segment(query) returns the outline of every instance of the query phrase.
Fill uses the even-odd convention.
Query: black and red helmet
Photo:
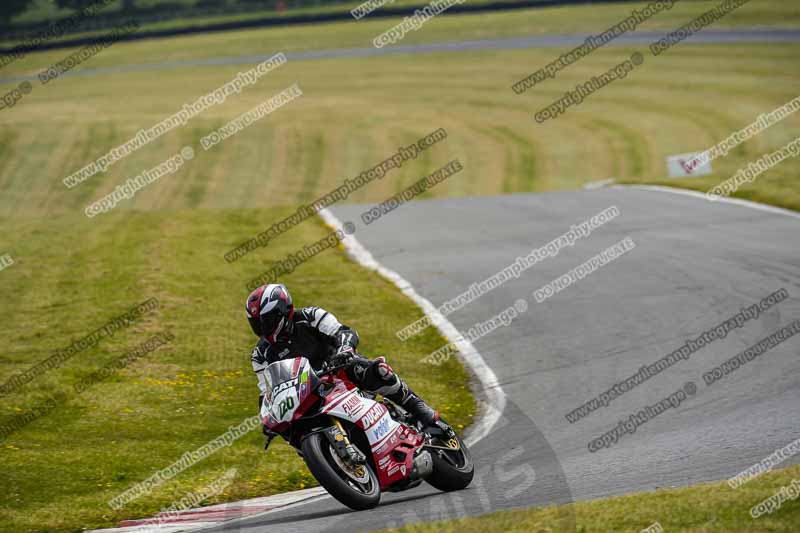
[[[294,309],[291,296],[287,288],[282,284],[268,284],[257,288],[249,296],[246,303],[246,309],[248,320],[253,331],[258,337],[264,337],[269,343],[275,343],[281,333],[290,333],[292,329],[292,320]]]

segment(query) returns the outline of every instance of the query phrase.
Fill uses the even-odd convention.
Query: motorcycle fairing
[[[301,417],[307,408],[306,403],[313,403],[317,396],[311,393],[316,387],[315,383],[311,383],[316,379],[308,359],[299,357],[292,360],[284,360],[271,364],[267,369],[267,380],[269,389],[263,400],[260,414],[263,424],[270,429],[277,430],[287,427],[289,423]]]
[[[322,412],[331,416],[354,423],[364,431],[371,448],[381,488],[384,489],[399,481],[406,479],[413,466],[414,453],[423,443],[424,437],[408,427],[393,420],[387,408],[381,403],[361,396],[356,389],[348,388],[343,382],[339,382],[325,397]]]
[[[407,480],[413,468],[414,456],[424,442],[424,437],[413,429],[392,419],[388,410],[383,404],[362,396],[357,387],[348,380],[345,373],[341,372],[335,378],[331,376],[317,377],[307,359],[300,357],[271,363],[266,370],[268,388],[261,409],[261,420],[267,428],[279,432],[289,427],[292,422],[300,418],[321,396],[322,404],[320,414],[351,422],[363,430],[371,449],[381,489],[389,488],[393,485],[402,486]]]

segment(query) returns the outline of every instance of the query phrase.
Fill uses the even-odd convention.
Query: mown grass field
[[[771,497],[783,487],[800,478],[800,466],[793,466],[763,475],[734,490],[723,482],[582,502],[573,504],[575,516],[575,530],[579,533],[638,533],[658,522],[664,532],[677,531],[689,533],[727,533],[732,532],[753,533],[797,532],[800,521],[800,506],[797,501],[785,501],[777,510],[754,519],[749,514],[752,507]],[[552,525],[563,523],[564,507],[546,507],[537,509],[497,512],[474,518],[412,525],[385,531],[395,533],[479,533],[491,530],[515,533],[560,533]]]
[[[120,181],[167,158],[177,150],[297,81],[305,96],[199,159],[178,178],[160,184],[158,191],[144,191],[132,207],[242,207],[291,206],[324,192],[428,132],[443,126],[449,133],[448,141],[425,154],[423,161],[350,196],[353,201],[378,201],[455,156],[463,157],[464,175],[432,192],[434,196],[475,195],[577,188],[588,182],[613,178],[625,181],[660,182],[666,177],[666,156],[705,149],[798,95],[797,82],[800,71],[796,44],[732,44],[700,46],[681,44],[660,57],[651,57],[626,79],[607,87],[553,121],[537,124],[532,115],[562,96],[566,90],[601,73],[643,47],[606,47],[522,95],[513,94],[510,85],[558,57],[559,49],[485,51],[292,61],[224,104],[215,107],[66,195],[59,180],[200,96],[230,80],[248,65],[186,67],[160,71],[59,79],[35,88],[15,108],[3,111],[0,215],[72,212],[111,189]],[[239,32],[115,45],[86,63],[86,68],[331,47],[370,46],[368,37],[387,27],[385,21],[367,22],[371,29],[343,24]],[[538,32],[539,24],[513,14],[435,19],[401,43],[432,39],[486,38],[524,33],[524,24]],[[673,183],[705,190],[728,178],[752,160],[791,141],[800,122],[798,113],[715,162],[713,176]],[[799,167],[796,158],[771,170],[738,194],[794,208],[800,206],[795,179]],[[592,8],[592,19],[570,16],[567,9],[533,10],[550,30],[603,29],[630,11],[630,5]],[[729,15],[721,23],[731,23],[751,12],[750,25],[777,24],[797,26],[799,6],[768,0],[758,0]],[[676,27],[714,2],[682,3],[644,25]],[[29,56],[6,67],[6,75],[35,72],[66,55],[62,50]],[[280,194],[252,195],[252,188],[280,184]],[[25,188],[13,185],[25,175]]]
[[[572,189],[605,178],[656,183],[665,179],[665,156],[706,148],[798,94],[797,44],[678,45],[554,121],[537,125],[532,116],[576,84],[602,72],[637,50],[634,46],[602,49],[521,97],[511,92],[510,85],[553,60],[561,50],[479,51],[289,62],[247,89],[73,189],[65,189],[61,179],[250,67],[216,65],[62,78],[39,86],[13,108],[0,110],[0,255],[9,252],[16,263],[0,272],[0,331],[7,342],[0,359],[1,383],[149,297],[159,297],[161,309],[0,400],[0,426],[63,391],[65,402],[0,443],[0,524],[0,531],[72,531],[152,514],[192,490],[198,490],[233,466],[240,468],[235,484],[209,504],[307,487],[314,480],[284,444],[264,454],[256,431],[116,513],[104,502],[255,413],[257,391],[248,358],[253,339],[241,313],[246,281],[329,230],[311,220],[231,265],[222,255],[291,212],[435,129],[446,128],[449,137],[398,170],[350,195],[348,202],[379,202],[456,157],[465,170],[425,194],[435,197]],[[340,250],[327,250],[285,278],[298,303],[325,306],[362,333],[364,353],[387,356],[410,383],[459,424],[468,424],[474,410],[463,369],[454,362],[437,369],[415,363],[444,342],[432,331],[401,344],[393,334],[420,314],[384,280],[351,264]],[[392,21],[366,22],[247,31],[113,45],[77,69],[350,46],[367,47]],[[580,9],[556,9],[435,19],[401,43],[604,30],[630,12],[631,4]],[[161,162],[187,144],[196,147],[197,157],[174,175],[164,177],[108,213],[88,220],[82,210],[128,179]],[[676,183],[704,190],[729,177],[748,162],[796,137],[800,116],[793,116],[715,163],[713,177]],[[212,150],[199,149],[199,138],[296,82],[305,94]],[[769,171],[739,194],[800,210],[797,159]],[[174,333],[174,341],[79,395],[72,394],[72,384],[161,330]],[[800,6],[775,0],[756,0],[722,21],[719,26],[798,26]],[[676,28],[715,2],[682,3],[642,28]],[[66,56],[67,50],[31,55],[0,70],[2,76],[33,73]],[[446,384],[464,381],[464,388],[453,389]],[[4,94],[19,82],[0,86]]]

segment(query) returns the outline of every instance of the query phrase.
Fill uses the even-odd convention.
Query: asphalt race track
[[[534,506],[727,479],[800,437],[800,336],[792,337],[709,386],[701,375],[800,317],[800,217],[661,191],[623,187],[589,191],[421,201],[404,204],[366,226],[359,216],[371,206],[341,206],[332,210],[339,220],[355,222],[357,239],[385,266],[411,282],[419,293],[438,306],[604,209],[617,206],[620,215],[553,257],[547,258],[447,318],[463,332],[525,298],[530,307],[507,325],[473,342],[500,381],[509,402],[496,432],[473,447],[477,476],[469,490],[443,495],[425,485],[404,493],[384,495],[380,508],[366,512],[351,512],[329,497],[234,523],[209,531],[360,531],[481,513],[505,508]],[[639,370],[781,288],[790,297],[680,361],[573,424],[564,415]],[[690,381],[696,385],[696,393],[627,434],[610,447],[590,453],[587,443],[615,427],[620,420],[671,395]],[[531,293],[629,235],[636,247],[539,304]],[[553,530],[574,530],[572,517],[565,513]],[[365,334],[363,348],[368,354],[369,338]]]
[[[382,56],[389,55],[443,52],[465,52],[485,50],[496,50],[572,47],[582,44],[591,35],[585,34],[545,35],[533,37],[464,41],[409,45],[395,45],[378,49],[374,47],[300,51],[285,53],[289,61]],[[250,65],[269,59],[274,54],[208,58],[95,68],[88,68],[66,73],[62,77],[77,77],[134,72],[150,72],[180,68],[234,65]],[[743,29],[707,29],[686,39],[686,44],[719,44],[748,42],[765,43],[800,42],[800,29],[769,29],[747,28]],[[605,46],[647,45],[667,35],[668,31],[653,32],[640,31],[634,34],[624,34]],[[0,77],[0,84],[38,80],[36,74],[18,76]]]

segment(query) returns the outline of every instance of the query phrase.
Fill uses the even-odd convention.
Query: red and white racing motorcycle
[[[455,433],[437,428],[423,428],[409,413],[385,399],[381,402],[375,401],[374,396],[360,390],[348,379],[343,366],[326,368],[316,373],[306,358],[299,357],[271,363],[266,370],[268,389],[261,407],[261,420],[269,431],[282,434],[303,458],[312,474],[329,493],[344,505],[357,510],[373,508],[378,505],[383,491],[395,492],[413,488],[424,480],[439,490],[450,491],[464,489],[472,481],[474,469],[469,450]]]

